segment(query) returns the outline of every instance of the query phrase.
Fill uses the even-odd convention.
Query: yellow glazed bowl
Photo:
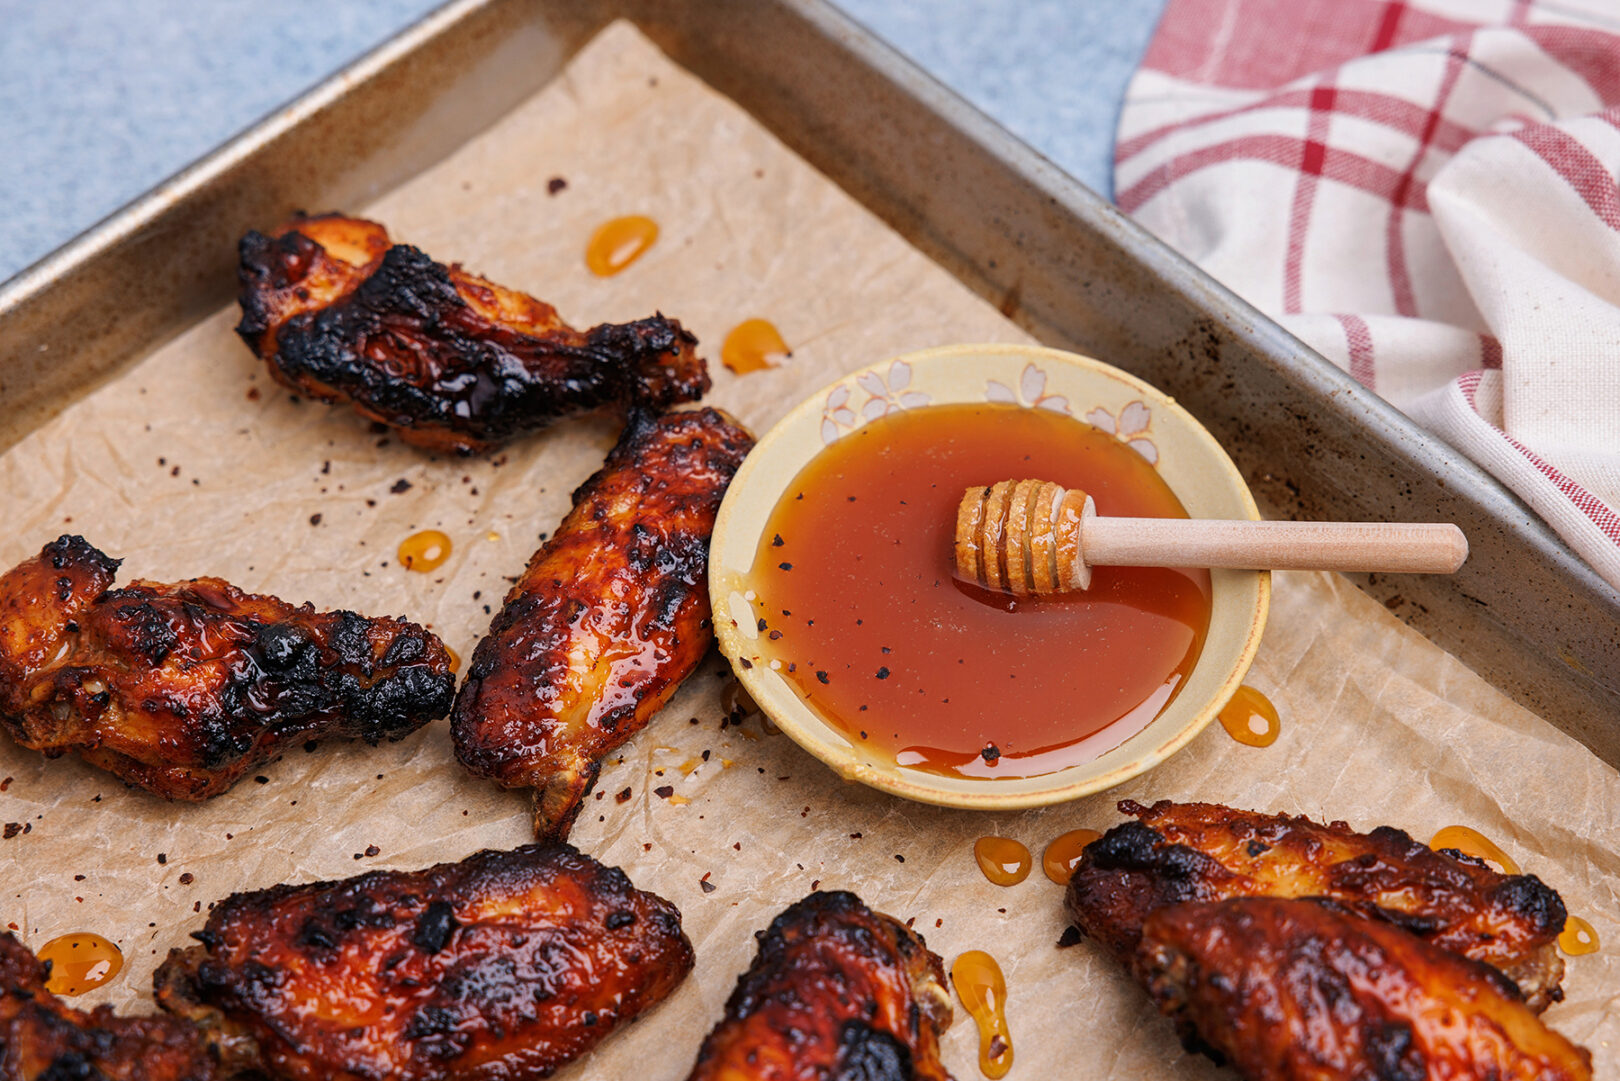
[[[909,799],[963,809],[1010,809],[1055,804],[1109,788],[1151,768],[1186,744],[1210,722],[1241,684],[1259,645],[1269,605],[1270,577],[1265,572],[1212,570],[1212,615],[1205,644],[1181,692],[1147,728],[1091,761],[1032,778],[953,778],[899,765],[854,744],[803,701],[794,685],[770,669],[747,595],[748,578],[769,518],[783,491],[821,449],[888,411],[954,403],[1002,402],[1059,411],[1110,431],[1148,459],[1194,518],[1259,518],[1246,482],[1216,440],[1172,399],[1137,378],[1088,357],[1032,346],[991,344],[942,347],[904,355],[847,375],[796,407],[757,444],[733,480],[718,514],[710,548],[710,590],[719,645],[748,693],[783,732],[842,776]]]

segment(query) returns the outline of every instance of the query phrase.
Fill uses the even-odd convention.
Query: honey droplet
[[[701,766],[703,759],[694,757],[688,759],[680,764],[679,768],[683,776],[689,776]]]
[[[768,359],[773,356],[788,357],[793,354],[777,328],[769,321],[759,318],[752,318],[740,323],[727,334],[722,347],[721,357],[725,367],[738,375],[777,366]]]
[[[1032,864],[1030,849],[1017,840],[995,836],[979,837],[974,846],[974,855],[979,867],[989,881],[997,885],[1006,887],[1018,884],[1028,877]]]
[[[1082,828],[1066,832],[1049,843],[1043,853],[1042,864],[1044,872],[1049,879],[1058,885],[1067,886],[1080,859],[1085,846],[1100,838],[1101,832]]]
[[[1264,694],[1249,685],[1242,685],[1219,714],[1220,723],[1237,742],[1254,747],[1265,747],[1275,743],[1280,733],[1280,721],[1275,707]]]
[[[459,655],[453,648],[446,644],[445,648],[449,657],[450,669],[452,673],[458,673],[461,665],[461,659]]]
[[[95,933],[74,933],[55,938],[45,943],[36,953],[40,960],[52,964],[46,987],[52,993],[65,996],[77,996],[108,983],[119,973],[123,966],[123,956],[119,947],[109,940]]]
[[[637,214],[610,220],[599,227],[592,235],[586,249],[586,264],[594,274],[603,277],[612,276],[626,269],[650,248],[659,237],[659,226],[651,219]]]
[[[979,1070],[987,1077],[998,1080],[1007,1074],[1013,1062],[1013,1048],[1005,1014],[1006,988],[1004,976],[996,960],[984,951],[973,950],[961,954],[951,966],[951,980],[962,1003],[977,1025],[980,1036]]]
[[[668,797],[668,802],[673,806],[683,806],[691,803],[690,798],[677,794]]]
[[[1600,941],[1597,933],[1590,923],[1580,917],[1568,916],[1564,928],[1557,941],[1560,949],[1567,955],[1578,956],[1594,953],[1600,949]]]
[[[1520,874],[1520,866],[1498,846],[1479,832],[1467,826],[1454,825],[1445,827],[1436,833],[1429,843],[1429,847],[1434,850],[1453,849],[1470,856],[1484,860],[1494,865],[1494,869],[1506,874]]]
[[[437,569],[450,557],[452,546],[450,537],[440,530],[422,530],[406,538],[399,546],[398,558],[402,566],[409,570],[426,573]]]

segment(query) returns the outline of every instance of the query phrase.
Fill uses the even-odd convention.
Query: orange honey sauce
[[[1062,886],[1067,886],[1081,857],[1085,847],[1102,836],[1099,831],[1082,828],[1066,832],[1049,842],[1043,853],[1042,864],[1043,870],[1050,881]]]
[[[1027,847],[1015,839],[996,836],[979,837],[974,846],[974,857],[981,871],[991,883],[1005,887],[1019,884],[1029,875],[1032,864],[1031,853]]]
[[[1177,693],[1199,655],[1210,616],[1211,583],[1205,570],[1098,567],[1088,591],[1036,598],[1013,598],[955,578],[952,546],[956,507],[965,488],[1015,477],[1039,477],[1091,493],[1101,515],[1186,517],[1182,506],[1146,459],[1110,434],[1054,411],[985,403],[926,407],[884,415],[829,445],[796,475],[771,513],[750,578],[762,646],[773,668],[795,685],[806,701],[858,747],[906,766],[946,775],[984,778],[1037,776],[1093,759],[1146,728]]]
[[[951,967],[950,978],[962,1003],[978,1028],[980,1039],[979,1067],[984,1076],[994,1079],[1005,1077],[1013,1062],[1013,1049],[1005,1011],[1007,991],[1003,972],[993,956],[983,951],[971,950],[959,955]]]
[[[1275,706],[1263,693],[1248,685],[1242,685],[1218,715],[1221,725],[1234,740],[1247,746],[1266,747],[1276,742],[1281,730],[1280,719]]]
[[[723,342],[721,353],[722,361],[726,368],[737,374],[745,374],[777,366],[772,357],[791,357],[791,350],[774,324],[761,318],[751,318],[740,323],[729,332]]]
[[[424,573],[437,569],[449,558],[453,547],[450,537],[440,530],[431,529],[420,531],[408,537],[400,543],[397,554],[400,564],[408,570]]]
[[[37,955],[42,962],[49,962],[51,966],[45,988],[55,994],[65,996],[77,996],[104,985],[117,976],[124,964],[123,954],[117,945],[98,934],[83,932],[64,935],[51,939],[39,948]]]
[[[655,221],[645,216],[631,215],[609,220],[596,229],[588,242],[585,255],[587,266],[594,275],[605,277],[616,275],[640,258],[658,240],[659,228]]]

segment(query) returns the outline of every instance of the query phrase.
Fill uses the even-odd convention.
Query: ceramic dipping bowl
[[[1259,512],[1241,475],[1217,441],[1171,398],[1133,376],[1091,358],[1047,348],[1001,344],[951,346],[910,353],[849,374],[802,402],[762,438],[734,478],[718,514],[710,549],[710,592],[719,644],[742,684],[768,718],[799,745],[844,777],[908,799],[957,808],[994,811],[1056,804],[1115,786],[1155,766],[1197,736],[1238,689],[1258,649],[1269,606],[1270,578],[1266,572],[1211,570],[1212,611],[1206,641],[1179,693],[1149,725],[1091,760],[1034,777],[958,777],[904,766],[852,741],[803,700],[797,687],[769,665],[749,600],[749,577],[765,529],[779,498],[806,464],[829,445],[892,409],[990,401],[1058,411],[1111,432],[1152,464],[1192,517],[1259,519]]]

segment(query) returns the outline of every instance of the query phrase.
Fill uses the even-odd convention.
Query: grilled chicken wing
[[[759,937],[759,953],[727,1001],[726,1014],[704,1041],[688,1081],[950,1081],[939,1057],[939,1036],[951,1022],[952,1011],[941,959],[927,949],[923,939],[892,918],[870,910],[851,892],[815,892],[782,912]]]
[[[1394,923],[1437,946],[1496,967],[1520,986],[1529,1004],[1538,1011],[1560,998],[1563,963],[1555,948],[1567,914],[1559,895],[1532,875],[1502,875],[1466,855],[1436,852],[1397,829],[1382,826],[1364,835],[1339,822],[1322,825],[1303,817],[1261,814],[1208,804],[1159,802],[1149,808],[1124,800],[1118,809],[1139,819],[1115,828],[1086,848],[1068,887],[1067,906],[1081,927],[1122,962],[1131,955],[1145,919],[1156,909],[1185,901],[1211,901],[1237,896],[1328,897],[1356,911]]]
[[[674,906],[567,845],[528,845],[509,852],[481,851],[465,860],[416,872],[373,872],[340,882],[287,886],[231,896],[214,908],[198,938],[204,946],[172,951],[154,979],[160,1005],[201,1025],[231,1070],[258,1069],[291,1081],[461,1081],[523,1081],[544,1076],[589,1050],[619,1026],[663,1000],[693,968],[693,952]]]
[[[0,578],[0,726],[22,745],[55,757],[69,750],[126,781],[169,799],[200,800],[220,793],[292,742],[327,736],[395,740],[448,711],[454,687],[448,653],[437,638],[412,622],[343,612],[320,613],[270,597],[246,594],[218,578],[199,578],[169,586],[142,581],[111,589],[119,562],[77,536],[64,536]]]
[[[0,932],[0,1081],[211,1081],[216,1075],[214,1061],[192,1025],[164,1016],[129,1018],[115,1016],[108,1005],[86,1012],[71,1008],[45,988],[49,967],[38,960],[21,942],[8,933]]]
[[[1445,951],[1391,924],[1358,916],[1330,902],[1268,898],[1238,898],[1218,902],[1178,904],[1149,914],[1133,957],[1133,970],[1163,1012],[1175,1019],[1190,1047],[1227,1060],[1249,1081],[1419,1081],[1424,1078],[1506,1081],[1582,1081],[1591,1077],[1589,1054],[1546,1027],[1495,969]]]
[[[296,218],[272,237],[251,231],[239,242],[242,320],[236,330],[284,386],[328,402],[349,401],[361,415],[396,428],[404,440],[433,449],[476,452],[562,417],[607,406],[661,410],[699,397],[710,387],[705,362],[693,351],[697,341],[676,322],[658,315],[625,325],[604,324],[582,333],[566,325],[550,305],[430,258],[414,247],[391,244],[386,229],[378,223],[333,214]]]
[[[507,787],[535,788],[535,831],[541,839],[565,839],[604,757],[641,729],[699,663],[713,640],[706,580],[708,542],[721,497],[753,440],[747,432],[712,409],[633,418],[602,468],[575,492],[573,508],[516,582],[473,657],[451,718],[457,757],[467,769]]]

